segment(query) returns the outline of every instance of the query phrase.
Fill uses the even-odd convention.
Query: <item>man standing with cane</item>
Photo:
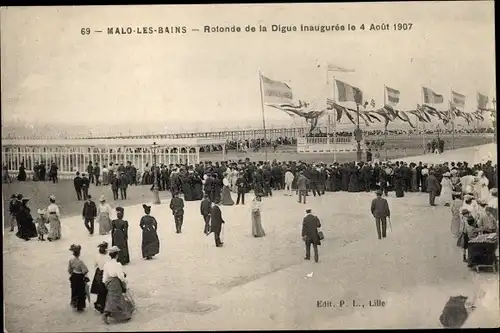
[[[382,191],[378,189],[376,193],[377,197],[372,200],[371,207],[371,212],[375,219],[378,237],[377,239],[386,238],[387,218],[391,219],[390,218],[390,211],[388,203],[386,199],[382,197]],[[391,230],[392,232],[392,225]]]

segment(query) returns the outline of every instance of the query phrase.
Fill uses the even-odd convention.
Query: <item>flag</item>
[[[416,116],[418,120],[418,121],[423,122],[427,122],[431,121],[427,119],[424,115],[422,110],[416,109],[418,110],[414,110],[408,111],[408,112]]]
[[[348,69],[332,64],[328,64],[327,67],[327,71],[338,72],[345,72],[343,73],[355,72],[354,69]]]
[[[354,125],[356,125],[356,122],[350,113],[345,109],[344,107],[343,112]]]
[[[489,100],[488,96],[486,96],[478,92],[477,94],[477,98],[478,106],[477,108],[481,110],[486,109],[487,109],[487,105],[489,101]]]
[[[335,80],[336,82],[337,89],[339,94],[338,99],[341,102],[346,102],[351,101],[361,105],[363,100],[363,95],[362,91],[358,88],[338,80]]]
[[[370,108],[374,108],[376,104],[375,103],[374,99],[371,99],[370,102],[366,101],[365,101],[363,106],[365,107],[363,108],[367,108],[367,106],[372,107]]]
[[[451,100],[452,105],[457,107],[464,108],[465,106],[465,96],[456,92],[452,91],[452,102]]]
[[[400,91],[386,86],[385,87],[387,94],[387,100],[388,104],[394,107],[399,103],[400,95]]]
[[[432,90],[428,88],[422,86],[424,98],[424,103],[429,104],[439,104],[444,102],[444,99],[442,95],[437,94]]]
[[[293,96],[291,88],[286,84],[282,82],[273,80],[261,75],[261,78],[263,90],[263,98],[265,103],[271,103],[288,102],[292,101]]]

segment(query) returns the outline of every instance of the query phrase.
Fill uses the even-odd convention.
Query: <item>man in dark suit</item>
[[[87,201],[89,188],[90,184],[90,180],[87,177],[85,173],[83,173],[82,176],[82,185],[83,199]]]
[[[306,209],[306,215],[303,220],[302,233],[302,237],[305,243],[306,251],[306,255],[304,259],[306,260],[310,260],[310,251],[311,245],[313,245],[314,253],[314,261],[317,263],[319,260],[318,245],[321,245],[318,230],[321,226],[320,220],[317,216],[313,215],[311,209]]]
[[[222,247],[224,243],[220,241],[220,236],[222,229],[222,224],[226,222],[223,220],[221,211],[219,207],[219,202],[217,201],[218,202],[213,202],[212,205],[210,213],[211,223],[210,231],[214,233],[214,238],[216,247]]]
[[[376,193],[377,197],[372,200],[371,207],[371,212],[375,219],[377,232],[378,236],[378,239],[385,238],[386,236],[387,222],[387,218],[390,218],[390,211],[388,203],[386,199],[382,197],[383,191],[378,189]]]
[[[123,172],[121,172],[119,177],[120,181],[119,182],[120,194],[120,198],[121,200],[125,200],[127,199],[127,195],[128,179],[125,173]]]
[[[76,172],[76,176],[74,179],[74,188],[76,192],[78,201],[82,200],[82,193],[83,181],[81,177],[79,172]]]
[[[204,232],[207,236],[210,232],[210,220],[211,202],[207,193],[206,195],[205,193],[204,198],[201,202],[200,207],[200,212],[204,219],[205,224],[204,228]]]
[[[97,215],[97,208],[95,204],[91,199],[91,195],[88,195],[83,207],[82,216],[85,226],[89,232],[90,235],[92,236],[94,232],[94,222]]]
[[[248,184],[245,175],[241,171],[236,182],[237,192],[238,192],[237,196],[236,205],[240,204],[240,200],[241,198],[241,202],[244,206],[245,202],[245,193],[247,192]]]
[[[435,203],[435,198],[440,189],[440,185],[437,179],[433,170],[429,171],[429,175],[426,180],[427,184],[427,191],[429,194],[429,204],[432,206],[437,206]]]
[[[96,161],[95,165],[92,170],[95,180],[96,187],[100,185],[100,179],[99,181],[100,173],[101,169],[100,171],[99,163],[97,162]]]
[[[113,194],[113,198],[115,201],[118,200],[118,193],[120,185],[120,179],[118,175],[117,174],[113,174],[110,178],[111,179],[110,184],[111,182],[111,189]]]
[[[184,200],[181,198],[179,198],[177,193],[173,192],[173,196],[170,202],[170,208],[174,217],[175,224],[176,228],[176,233],[180,235],[182,227],[183,222],[184,210]]]
[[[309,183],[309,179],[305,177],[304,172],[302,171],[301,170],[297,179],[297,186],[299,199],[298,202],[300,203],[302,202],[302,198],[304,199],[303,203],[306,204],[307,187]]]

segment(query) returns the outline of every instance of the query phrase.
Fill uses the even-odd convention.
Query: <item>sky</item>
[[[354,69],[355,73],[336,73],[335,78],[359,87],[367,100],[374,99],[377,106],[383,106],[384,84],[401,91],[400,109],[411,109],[422,101],[421,86],[426,86],[449,99],[451,89],[466,95],[466,111],[475,111],[477,90],[493,98],[495,91],[494,3],[490,1],[459,2],[238,5],[47,7],[1,7],[1,100],[3,126],[19,123],[35,125],[75,125],[105,128],[113,125],[161,128],[169,132],[185,129],[251,127],[262,126],[262,113],[258,72],[291,85],[295,98],[311,102],[315,108],[324,108],[325,98],[333,96],[332,72],[328,77],[324,68],[327,63]],[[356,31],[310,32],[268,32],[203,33],[204,26],[257,26],[283,26],[352,24],[358,27]],[[129,27],[135,29],[149,27],[186,26],[186,34],[154,34],[107,35],[107,27]],[[299,122],[278,110],[264,107],[265,118],[269,126]],[[371,24],[389,23],[391,31],[367,31]],[[412,23],[410,31],[394,31],[394,23]],[[89,27],[91,35],[81,35],[81,29]],[[365,32],[359,29],[360,24],[365,24]]]

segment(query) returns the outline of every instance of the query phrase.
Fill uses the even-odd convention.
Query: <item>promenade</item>
[[[266,237],[258,239],[251,237],[250,195],[245,206],[222,207],[223,218],[227,221],[224,232],[224,248],[216,248],[212,237],[203,235],[203,221],[199,213],[199,202],[187,202],[183,233],[177,236],[167,200],[152,208],[152,214],[159,221],[160,254],[151,261],[141,260],[141,234],[138,224],[143,211],[140,205],[125,207],[125,219],[130,222],[129,243],[131,263],[124,267],[139,310],[130,323],[105,326],[91,304],[83,314],[73,313],[69,306],[70,287],[66,270],[70,255],[69,246],[74,243],[82,244],[82,256],[92,273],[98,242],[111,240],[109,236],[88,236],[80,216],[65,217],[62,221],[62,240],[55,242],[21,241],[11,233],[4,232],[4,281],[5,323],[7,332],[23,332],[175,330],[324,329],[371,328],[440,328],[439,317],[448,297],[462,295],[478,298],[477,307],[466,323],[467,327],[498,327],[498,275],[486,272],[478,274],[466,268],[450,230],[451,214],[448,206],[429,207],[427,194],[410,192],[403,198],[395,198],[393,192],[388,199],[392,212],[392,229],[385,240],[377,240],[375,225],[368,208],[374,193],[329,193],[321,197],[308,197],[308,205],[298,204],[295,197],[286,197],[280,190],[263,201],[262,216]],[[320,262],[303,261],[304,247],[300,237],[301,225],[305,208],[311,208],[322,221],[325,239],[320,247]],[[466,161],[475,148],[432,155],[439,162],[444,159]],[[488,158],[489,148],[482,147],[477,150],[479,159]],[[318,307],[318,301],[329,301],[337,307]],[[369,307],[369,301],[375,302],[384,306]],[[365,307],[352,307],[353,301]],[[96,188],[92,196],[100,196]]]

